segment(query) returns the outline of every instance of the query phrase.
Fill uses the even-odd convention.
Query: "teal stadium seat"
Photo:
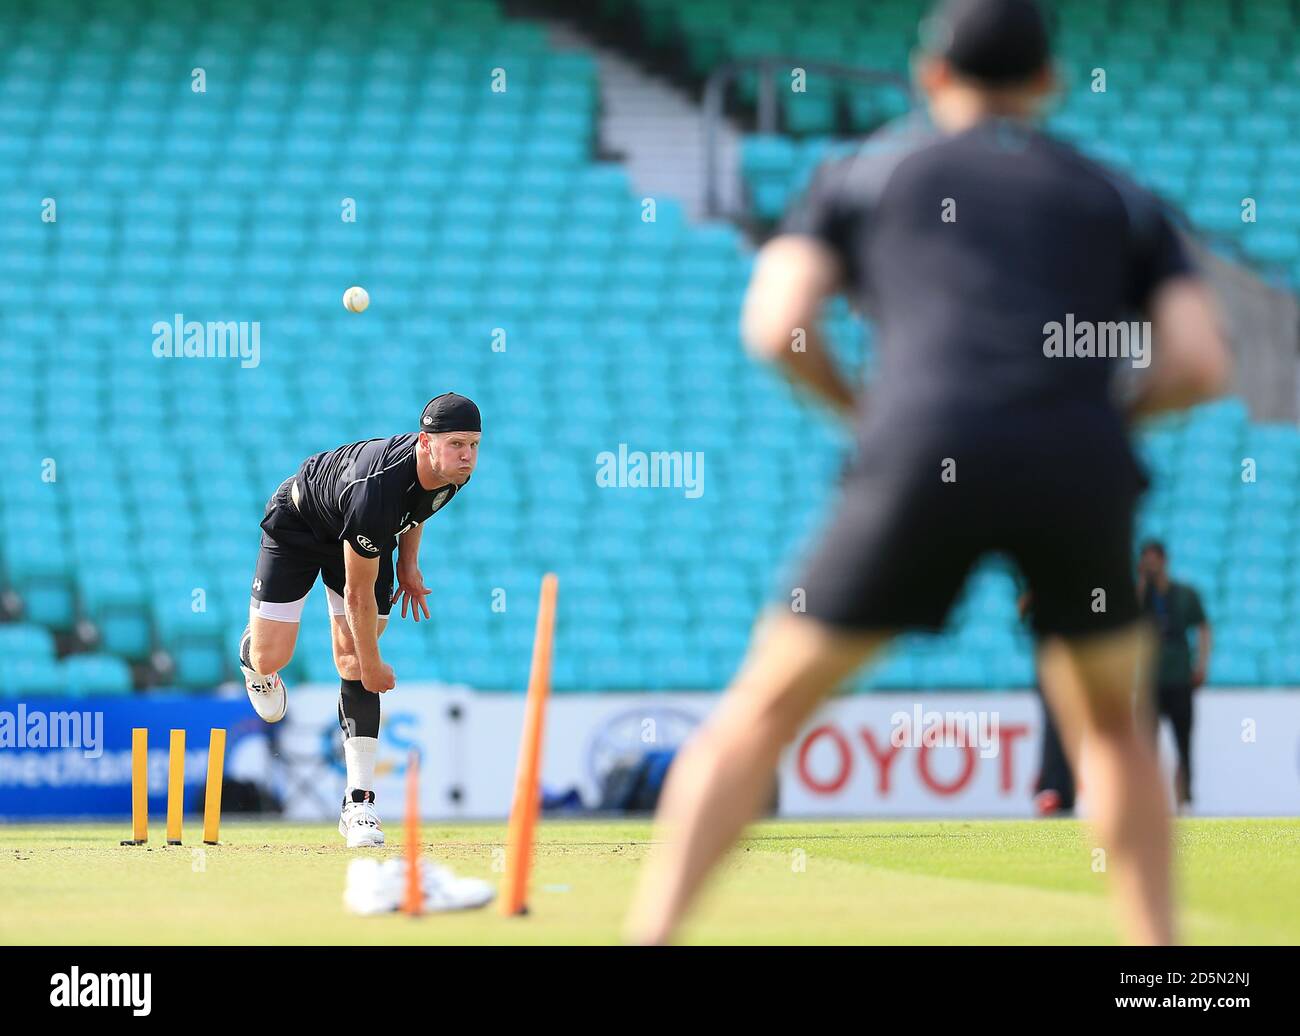
[[[126,5],[111,18],[72,19],[29,4],[6,23],[18,40],[0,67],[0,269],[18,290],[0,330],[6,448],[0,455],[0,583],[20,600],[22,623],[0,625],[2,693],[127,693],[134,663],[166,650],[179,686],[198,691],[237,677],[233,649],[244,624],[263,503],[307,454],[352,438],[390,434],[433,393],[454,385],[482,404],[486,429],[480,469],[466,495],[425,532],[425,578],[439,577],[439,613],[429,625],[394,619],[384,647],[402,674],[512,691],[524,688],[540,572],[560,571],[556,689],[690,689],[724,684],[746,648],[753,619],[820,524],[845,447],[781,382],[744,359],[735,320],[754,254],[735,226],[690,223],[674,198],[658,197],[655,223],[646,223],[625,167],[593,155],[599,95],[591,56],[552,50],[541,26],[504,16],[499,3],[398,1],[359,17],[354,3],[199,8]],[[1182,208],[1200,229],[1232,239],[1259,263],[1300,276],[1300,160],[1295,5],[1062,2],[1060,39],[1071,88],[1051,120],[1055,132],[1107,155]],[[1295,428],[1252,424],[1239,400],[1145,429],[1139,447],[1155,479],[1138,527],[1168,540],[1175,573],[1194,580],[1226,638],[1210,680],[1235,685],[1299,680],[1300,558],[1294,546],[1300,440]],[[856,62],[905,74],[920,5],[902,0],[796,8],[776,0],[625,0],[640,12],[651,45],[679,50],[697,77],[732,57],[765,53]],[[994,564],[976,573],[943,638],[898,644],[855,689],[1026,687],[1035,677],[1009,574]],[[807,94],[781,93],[782,133],[745,139],[740,164],[754,216],[777,219],[824,159],[853,150],[857,135],[906,110],[902,89],[831,85],[811,75]],[[706,451],[704,497],[597,489],[594,456],[628,447]],[[260,365],[154,358],[149,327],[179,310],[189,318],[260,320]],[[289,677],[336,683],[318,589]],[[874,339],[840,306],[826,322],[836,353],[870,370]],[[51,634],[71,632],[80,618],[99,629],[99,653],[56,659]],[[230,67],[201,97],[166,79],[176,67]],[[374,302],[363,318],[344,312],[338,299],[351,283],[366,284]],[[805,482],[796,494],[770,474],[797,451]],[[29,219],[33,196],[59,198],[57,224]],[[104,429],[101,450],[86,464],[84,424]],[[1257,197],[1261,221],[1242,225],[1240,198]],[[487,73],[507,68],[508,92],[492,95]],[[1108,68],[1107,94],[1087,89],[1095,66]],[[357,199],[357,223],[339,219],[341,198]],[[507,352],[490,351],[493,327],[508,329]],[[1241,458],[1256,460],[1257,482],[1241,482]],[[58,461],[57,481],[40,479],[44,458]],[[757,99],[752,77],[736,92],[742,104]],[[491,610],[495,587],[507,590],[507,611]]]
[[[31,695],[59,695],[68,691],[57,661],[48,658],[22,657],[0,659],[0,695],[12,698]]]
[[[69,655],[58,664],[64,691],[73,696],[124,695],[132,693],[132,677],[129,667],[123,659],[112,655],[93,654]]]

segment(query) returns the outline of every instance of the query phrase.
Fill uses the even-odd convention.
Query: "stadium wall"
[[[128,815],[131,726],[150,728],[151,809],[159,818],[165,802],[167,729],[182,726],[189,734],[187,801],[195,802],[204,769],[208,727],[224,726],[231,732],[226,764],[227,784],[271,790],[293,820],[335,820],[344,780],[333,686],[295,687],[287,720],[270,728],[254,719],[244,699],[182,696],[7,702],[0,710],[0,817]],[[855,695],[831,701],[798,737],[781,766],[779,812],[791,816],[1030,817],[1041,735],[1041,707],[1032,691]],[[422,749],[422,807],[428,819],[501,818],[508,812],[524,704],[524,696],[431,684],[410,684],[387,696],[375,789],[383,814],[395,820],[409,749]],[[1295,815],[1300,812],[1300,689],[1199,691],[1193,750],[1195,812],[1204,815]],[[651,750],[677,747],[715,706],[716,693],[557,695],[547,717],[543,785],[548,794],[576,790],[586,807],[598,806],[603,779],[617,761]],[[98,750],[3,743],[20,719],[72,710],[99,717],[103,735]],[[1172,743],[1163,732],[1163,756],[1172,781]],[[911,729],[913,744],[893,744]]]

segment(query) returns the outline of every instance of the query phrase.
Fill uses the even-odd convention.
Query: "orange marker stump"
[[[419,760],[417,751],[413,749],[409,752],[406,785],[405,843],[407,867],[405,892],[402,909],[407,916],[418,917],[422,912],[423,899],[419,866],[420,858],[418,789]]]
[[[505,917],[527,914],[527,894],[531,868],[535,828],[540,805],[539,784],[545,713],[551,684],[551,663],[558,581],[554,573],[547,573],[542,580],[523,731],[521,738],[512,808],[509,822],[505,873],[500,900],[500,911]]]
[[[182,823],[184,803],[185,730],[181,729],[172,729],[170,733],[169,758],[169,772],[167,800],[166,840],[168,845],[177,846],[182,845]]]
[[[121,841],[121,845],[147,845],[148,789],[148,733],[146,728],[132,728],[132,839]]]

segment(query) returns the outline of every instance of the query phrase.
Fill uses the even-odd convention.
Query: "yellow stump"
[[[148,736],[146,728],[132,728],[132,840],[123,840],[122,845],[142,845],[147,843],[148,789]]]
[[[218,844],[218,839],[220,819],[226,733],[224,729],[213,728],[210,733],[207,778],[204,813],[204,830],[203,839],[205,844],[214,845]]]
[[[185,730],[181,729],[173,729],[170,733],[168,795],[167,800],[167,845],[182,845],[182,822],[184,807]]]

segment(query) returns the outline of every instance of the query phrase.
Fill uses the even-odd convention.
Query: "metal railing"
[[[809,73],[838,80],[851,80],[900,88],[913,100],[913,95],[909,81],[898,73],[872,70],[829,62],[811,61],[779,56],[764,56],[732,60],[714,69],[706,80],[703,97],[703,120],[705,139],[705,211],[707,218],[736,218],[740,213],[724,213],[719,198],[718,180],[720,165],[718,154],[719,127],[723,119],[727,90],[740,75],[750,71],[757,71],[759,78],[757,113],[757,132],[770,134],[777,131],[778,116],[776,75],[798,67]]]

